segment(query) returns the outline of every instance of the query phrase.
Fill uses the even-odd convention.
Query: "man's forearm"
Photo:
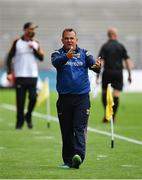
[[[131,74],[131,65],[132,67],[130,59],[128,59],[125,61],[127,72],[128,70],[128,80],[131,84],[132,81]]]
[[[67,64],[65,63],[69,60],[67,56],[65,55],[67,54],[60,55],[56,54],[52,54],[52,58],[51,56],[52,63],[56,68],[61,66],[65,64]]]
[[[12,66],[11,68],[12,64],[12,58],[10,53],[9,53],[6,59],[6,64],[7,74],[11,74],[12,70]]]
[[[12,70],[11,66],[8,62],[7,64],[7,74],[11,74]]]
[[[41,61],[45,60],[44,59],[44,52],[40,47],[38,50],[34,49],[33,48],[35,56]]]
[[[15,55],[16,49],[16,43],[18,39],[16,39],[13,43],[11,48],[6,58],[6,63],[7,73],[10,74],[12,73],[12,60]]]
[[[128,75],[131,76],[131,68],[132,64],[131,66],[131,60],[129,59],[128,58],[125,62],[126,68],[128,72]]]

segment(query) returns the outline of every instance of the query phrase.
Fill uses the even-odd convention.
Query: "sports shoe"
[[[81,166],[82,161],[81,157],[77,154],[73,156],[72,161],[72,168],[80,169],[79,168],[80,164]]]

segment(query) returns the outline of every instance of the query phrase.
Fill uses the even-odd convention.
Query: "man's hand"
[[[128,72],[128,82],[131,83],[132,81],[131,75],[132,63],[130,59],[129,58],[126,60],[125,61],[126,68]]]
[[[71,49],[66,53],[68,54],[66,54],[68,59],[72,59],[74,57],[73,48],[72,46]]]
[[[96,61],[96,64],[95,64],[97,68],[101,68],[101,57],[98,57]]]
[[[32,42],[30,42],[29,41],[28,46],[33,49],[34,47]]]
[[[7,76],[7,80],[11,83],[13,83],[14,79],[12,72],[11,74],[8,74]]]
[[[94,72],[99,73],[101,69],[101,57],[98,57],[95,64],[92,66],[91,67],[91,68]]]
[[[131,75],[129,74],[128,78],[128,82],[131,83],[132,81]]]

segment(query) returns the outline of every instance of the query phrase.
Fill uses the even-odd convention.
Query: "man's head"
[[[118,33],[116,28],[109,28],[107,32],[108,38],[111,40],[116,40],[118,37]]]
[[[62,42],[65,48],[65,49],[69,50],[70,49],[76,49],[77,44],[78,40],[77,38],[76,31],[75,30],[71,28],[66,28],[68,29],[64,29],[62,33]]]
[[[32,22],[28,22],[26,23],[25,23],[23,27],[24,33],[25,36],[29,38],[33,38],[35,35],[35,29],[39,27],[38,26],[33,24]]]

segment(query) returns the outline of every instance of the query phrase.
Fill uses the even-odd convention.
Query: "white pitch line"
[[[134,165],[130,165],[124,164],[126,165],[120,165],[123,167],[127,168],[131,168],[138,167]]]
[[[122,140],[136,144],[142,145],[142,141],[139,141],[131,138],[127,138],[127,137],[116,134],[114,134],[114,137],[118,139]],[[100,134],[108,136],[111,136],[111,133],[104,131],[89,127],[88,126],[88,130],[91,132],[94,132]]]
[[[123,140],[127,142],[129,142],[135,144],[142,145],[142,141],[140,141],[130,138],[116,134],[114,134],[114,137],[118,139]],[[36,117],[44,119],[49,120],[49,119],[53,121],[58,122],[58,118],[56,117],[47,115],[42,113],[36,112],[35,112],[32,114]],[[105,131],[99,130],[95,128],[88,127],[88,131],[96,133],[107,136],[111,136],[111,133]],[[0,106],[1,108],[13,111],[16,111],[16,109],[14,105],[6,104],[0,104]]]
[[[47,140],[54,139],[54,137],[52,136],[39,136],[37,137],[33,137],[36,139],[41,139],[39,140],[44,139],[42,140],[46,139],[45,140],[49,139]]]

